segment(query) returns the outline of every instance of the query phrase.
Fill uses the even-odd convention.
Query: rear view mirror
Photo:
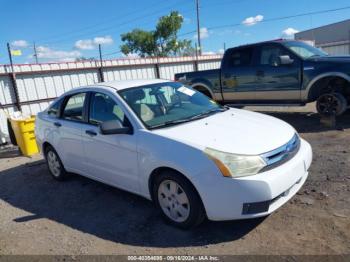
[[[295,60],[291,59],[289,55],[283,55],[279,56],[279,64],[282,65],[289,65],[293,63],[294,61]]]
[[[107,121],[100,124],[100,130],[101,134],[107,135],[116,134],[132,134],[132,128],[123,126],[123,124],[118,120],[110,120],[112,121]]]

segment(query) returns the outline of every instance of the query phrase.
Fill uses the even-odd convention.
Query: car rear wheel
[[[316,106],[318,113],[325,116],[337,116],[343,114],[346,110],[348,105],[347,102],[346,98],[340,93],[329,93],[321,95],[317,100],[316,105]]]
[[[170,170],[163,173],[156,178],[153,189],[153,197],[165,220],[176,226],[184,229],[199,225],[205,218],[205,212],[200,198],[198,194],[191,184],[183,177],[176,172]]]
[[[53,177],[54,179],[59,180],[64,180],[66,176],[66,172],[62,163],[56,151],[50,146],[48,146],[45,151],[45,156],[46,160],[50,173]]]

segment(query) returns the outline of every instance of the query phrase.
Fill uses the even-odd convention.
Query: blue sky
[[[7,42],[13,43],[13,49],[22,49],[22,56],[14,57],[14,63],[34,63],[32,43],[35,41],[39,51],[39,60],[43,62],[58,61],[68,61],[80,56],[89,57],[98,57],[97,44],[101,42],[104,54],[114,53],[118,51],[121,43],[120,34],[136,28],[140,28],[148,30],[153,29],[159,17],[167,14],[172,10],[177,10],[184,16],[185,20],[179,35],[196,30],[194,0],[137,0],[131,1],[107,0],[0,0],[1,13],[0,20],[0,64],[8,63],[8,59],[6,47]],[[316,15],[306,16],[270,22],[265,21],[279,17],[350,6],[350,0],[205,0],[200,0],[200,21],[203,33],[202,46],[203,52],[220,52],[226,42],[226,47],[283,37],[293,37],[282,32],[289,28],[287,32],[292,33],[296,30],[300,31],[350,18],[350,9]],[[103,56],[107,59],[121,57],[120,53]],[[195,41],[194,33],[181,36]],[[237,24],[236,26],[214,29],[212,27]]]

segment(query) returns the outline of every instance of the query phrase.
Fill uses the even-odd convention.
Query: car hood
[[[276,118],[262,114],[238,109],[231,109],[224,112],[215,114],[205,118],[189,122],[166,128],[156,129],[152,131],[157,134],[168,138],[189,144],[202,150],[207,147],[225,152],[248,155],[256,155],[271,151],[285,144],[292,138],[296,131],[287,123]]]
[[[320,57],[315,57],[307,59],[310,61],[317,62],[324,62],[341,63],[350,63],[350,56],[324,56]]]

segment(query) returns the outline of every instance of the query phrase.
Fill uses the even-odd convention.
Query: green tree
[[[176,11],[172,11],[169,15],[163,16],[159,19],[155,30],[147,31],[139,29],[135,29],[130,32],[121,35],[121,39],[124,43],[121,46],[121,51],[126,55],[133,53],[135,53],[142,57],[151,56],[157,56],[186,55],[193,54],[193,48],[190,40],[180,40],[177,38],[177,34],[181,27],[183,22],[183,17]]]

